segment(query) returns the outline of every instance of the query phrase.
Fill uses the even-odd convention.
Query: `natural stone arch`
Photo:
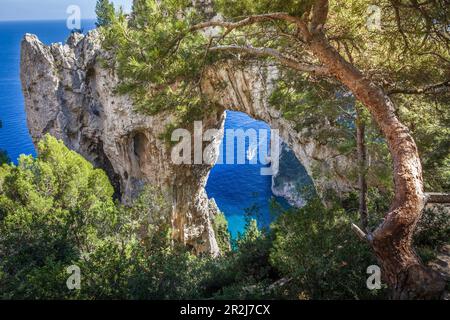
[[[212,225],[212,220],[218,209],[213,201],[208,200],[205,187],[212,164],[192,165],[174,165],[170,158],[170,147],[162,138],[168,125],[175,120],[174,115],[166,112],[151,116],[146,116],[135,112],[131,99],[125,95],[117,95],[115,90],[118,80],[112,69],[105,69],[99,61],[98,56],[105,58],[109,54],[102,50],[97,30],[85,36],[74,33],[65,45],[46,46],[34,36],[26,35],[22,43],[21,77],[30,132],[35,143],[45,134],[49,133],[65,142],[68,147],[78,152],[97,166],[105,169],[126,202],[136,196],[145,184],[155,185],[165,191],[172,208],[173,238],[192,248],[195,253],[207,252],[214,255],[219,252]],[[218,106],[213,112],[206,112],[202,120],[203,130],[223,128],[225,109],[244,112],[255,119],[265,121],[271,128],[279,130],[282,140],[291,148],[312,178],[318,191],[333,189],[339,193],[352,190],[352,182],[347,180],[344,175],[336,175],[336,179],[331,180],[326,177],[331,171],[346,172],[349,162],[347,158],[294,130],[294,124],[282,118],[280,112],[268,104],[268,97],[273,89],[272,82],[277,76],[277,68],[260,65],[251,65],[239,68],[230,63],[225,63],[209,69],[202,85],[204,90]],[[217,137],[213,151],[217,154],[221,137]],[[311,175],[315,167],[319,167],[319,175]]]
[[[328,190],[332,190],[341,195],[353,190],[356,182],[346,177],[346,175],[352,167],[351,160],[352,155],[343,155],[333,148],[321,144],[302,131],[296,131],[294,122],[285,119],[277,108],[269,103],[270,96],[274,89],[274,83],[278,76],[278,69],[273,66],[267,66],[263,64],[251,64],[244,67],[231,62],[227,62],[211,67],[207,72],[202,85],[203,91],[208,94],[211,100],[223,108],[219,111],[228,110],[243,112],[256,120],[264,121],[273,129],[279,130],[281,140],[292,150],[299,161],[305,168],[308,174],[313,180],[316,189],[320,195]],[[330,125],[330,130],[334,129]]]

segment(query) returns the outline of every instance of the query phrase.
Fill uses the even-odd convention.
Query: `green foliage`
[[[350,215],[338,207],[326,209],[318,199],[311,199],[304,208],[288,212],[281,216],[273,225],[275,239],[270,255],[272,264],[277,266],[284,276],[292,278],[287,292],[289,296],[296,298],[319,299],[368,299],[382,296],[382,292],[368,290],[366,286],[366,267],[376,263],[367,245],[355,237],[350,228],[350,222],[357,219],[356,215]]]
[[[135,5],[136,10],[133,14],[133,19],[129,23],[123,15],[116,16],[111,27],[103,31],[105,39],[104,46],[115,53],[115,58],[118,67],[117,71],[122,81],[117,92],[130,94],[133,99],[138,110],[150,114],[154,114],[167,110],[180,115],[185,115],[194,110],[201,112],[209,106],[202,96],[199,91],[199,83],[204,65],[209,61],[204,47],[207,40],[200,34],[188,32],[191,26],[199,17],[195,11],[186,9],[190,6],[190,1],[184,0],[172,0],[159,3],[155,1],[138,1]]]
[[[336,39],[333,43],[346,58],[349,52],[355,64],[365,71],[376,69],[375,81],[404,88],[412,88],[437,82],[444,79],[447,72],[444,65],[448,66],[449,60],[448,41],[445,37],[445,29],[448,25],[449,13],[449,8],[444,2],[436,1],[425,2],[421,4],[411,2],[411,4],[404,1],[373,0],[351,0],[343,2],[330,1],[330,18],[328,22],[329,30]],[[376,5],[382,10],[381,29],[372,30],[366,27],[368,15],[368,9],[369,5]],[[423,95],[416,98],[423,99]]]
[[[356,196],[351,194],[342,207],[325,208],[318,199],[310,199],[307,206],[280,215],[269,230],[259,231],[256,221],[249,219],[245,231],[229,249],[229,236],[223,215],[216,216],[214,223],[215,232],[224,255],[218,258],[196,257],[170,240],[169,208],[161,191],[149,188],[128,208],[113,202],[113,190],[105,174],[48,135],[40,144],[38,158],[21,157],[18,166],[4,165],[0,167],[0,298],[45,299],[68,298],[95,299],[279,298],[344,299],[384,297],[384,291],[369,291],[366,287],[366,267],[375,263],[369,248],[351,233],[349,224],[356,219]],[[209,38],[200,32],[189,32],[192,26],[204,19],[203,15],[192,9],[190,0],[137,0],[134,4],[132,17],[116,14],[110,1],[97,1],[98,24],[104,37],[103,46],[115,55],[108,64],[115,67],[121,81],[117,91],[131,95],[138,110],[150,114],[165,112],[178,115],[176,125],[198,119],[215,106],[203,95],[200,85],[207,67],[221,59],[234,59],[239,67],[248,64],[251,58],[244,54],[210,54],[207,49],[213,45],[237,45],[271,48],[307,64],[318,64],[317,60],[295,36],[297,29],[282,22],[271,21],[233,31],[223,37]],[[448,25],[448,9],[435,0],[406,6],[402,1],[374,0],[330,1],[330,15],[324,29],[331,43],[342,55],[375,83],[385,88],[417,88],[448,79],[448,38],[441,33]],[[320,79],[280,68],[280,77],[270,102],[305,135],[334,148],[338,154],[352,154],[355,149],[355,101],[347,90],[332,80]],[[448,134],[448,94],[438,93],[434,95],[393,95],[399,117],[410,127],[417,142],[424,166],[426,187],[435,190],[448,190],[450,178]],[[389,154],[383,139],[367,113],[363,115],[367,127],[366,140],[371,161],[367,174],[371,186],[369,198],[370,227],[375,228],[386,210],[392,186]],[[246,15],[282,11],[300,17],[309,12],[312,1],[218,0],[214,5],[226,20],[235,21]],[[449,239],[448,215],[426,213],[421,222],[414,239],[423,258],[430,259],[434,250]],[[366,29],[367,7],[374,4],[383,8],[382,29],[375,32]],[[82,270],[82,290],[68,291],[66,267],[77,264]],[[347,172],[349,178],[355,177],[355,172]],[[274,286],[282,278],[284,285]]]
[[[196,259],[184,250],[173,248],[170,236],[168,206],[163,195],[154,188],[147,188],[131,207],[124,207],[113,202],[113,190],[104,172],[93,168],[91,164],[50,136],[46,136],[38,145],[39,155],[38,159],[22,156],[17,167],[4,165],[0,170],[0,269],[1,298],[9,299],[51,299],[74,298],[90,299],[149,298],[178,298],[195,296]],[[75,264],[81,268],[82,290],[69,291],[66,286],[67,275],[66,268]]]
[[[201,293],[199,284],[202,277],[202,271],[203,261],[191,254],[181,247],[172,247],[167,243],[164,247],[161,241],[158,241],[158,246],[153,246],[151,250],[138,241],[128,241],[125,249],[117,240],[98,248],[92,255],[90,259],[81,261],[80,267],[88,280],[86,287],[81,290],[82,297],[89,299],[177,299],[198,298]]]
[[[229,33],[223,38],[207,38],[203,33],[189,31],[192,26],[205,19],[199,10],[193,10],[191,0],[175,0],[159,2],[152,0],[134,1],[133,13],[130,22],[122,15],[115,17],[110,27],[103,31],[105,36],[104,46],[115,53],[115,60],[121,81],[118,91],[132,96],[138,110],[151,114],[168,111],[179,116],[172,127],[184,125],[200,118],[208,110],[214,110],[214,105],[203,95],[200,85],[205,70],[209,65],[222,59],[233,59],[244,66],[250,58],[244,55],[208,53],[208,47],[220,45],[236,45],[272,48],[299,60],[305,59],[306,63],[316,61],[299,42],[292,41],[295,30],[283,22],[272,21],[242,28]],[[446,25],[446,9],[434,3],[407,6],[399,2],[384,1],[353,0],[343,3],[331,2],[326,30],[330,35],[332,44],[341,54],[364,72],[368,73],[379,86],[408,88],[422,86],[447,78],[443,65],[449,61],[444,39],[438,28],[431,28],[429,21],[437,25]],[[281,68],[281,75],[270,102],[281,110],[284,117],[294,122],[297,129],[336,150],[338,154],[349,155],[355,152],[355,100],[346,88],[329,79],[319,79]],[[450,179],[448,137],[448,117],[439,116],[435,109],[441,109],[449,102],[445,95],[439,94],[432,106],[429,95],[416,95],[412,98],[402,95],[393,96],[399,108],[399,115],[412,129],[421,151],[426,187],[433,190],[447,190]],[[216,12],[220,13],[228,20],[236,20],[248,15],[275,12],[286,12],[298,17],[310,12],[313,1],[300,0],[286,1],[227,1],[214,1]],[[380,188],[384,193],[392,190],[392,178],[389,153],[378,129],[370,120],[370,115],[365,114],[367,131],[366,140],[371,161],[367,174],[369,185]],[[366,27],[367,7],[376,4],[383,10],[382,29],[375,32]],[[357,179],[357,167],[348,175],[350,179]],[[391,52],[387,60],[386,52]]]
[[[115,13],[114,4],[112,3],[108,0],[97,0],[95,11],[97,16],[97,20],[96,25],[98,27],[106,27],[110,25],[115,15]]]
[[[248,15],[276,12],[286,12],[295,16],[300,16],[311,9],[313,1],[309,0],[286,0],[282,1],[260,0],[217,0],[215,3],[217,11],[223,13],[228,17],[240,17]]]
[[[205,266],[208,271],[202,283],[205,297],[213,297],[216,299],[258,299],[274,297],[268,289],[269,285],[277,280],[277,272],[274,266],[269,263],[269,256],[272,240],[269,233],[258,230],[256,220],[249,219],[246,226],[244,233],[235,240],[234,250],[227,252],[227,254],[217,259],[210,260]]]
[[[368,228],[371,230],[375,230],[380,224],[384,218],[385,213],[389,211],[389,206],[392,200],[393,194],[391,193],[382,192],[377,188],[372,187],[368,189],[367,196]],[[345,198],[340,200],[343,209],[351,215],[355,216],[359,214],[359,193],[355,191],[347,194]]]
[[[216,214],[213,221],[213,227],[215,235],[219,248],[222,253],[227,253],[230,249],[230,234],[228,230],[228,223],[225,216],[221,211],[220,213]]]
[[[270,241],[257,230],[255,223],[249,224],[249,229],[239,241],[239,250],[234,252],[226,251],[224,256],[216,259],[205,257],[195,257],[183,247],[172,243],[169,216],[170,207],[165,201],[165,196],[155,188],[149,187],[128,208],[112,201],[113,190],[105,174],[100,170],[96,169],[79,155],[69,150],[61,142],[47,135],[38,145],[38,159],[22,156],[18,166],[5,165],[0,168],[0,274],[1,299],[192,299],[226,295],[243,296],[240,292],[232,289],[267,280],[268,256]],[[69,291],[65,284],[69,275],[65,270],[72,265],[78,266],[81,271],[81,290]],[[218,217],[216,226],[225,237],[226,223],[222,215]],[[260,295],[252,291],[248,295]]]
[[[447,244],[450,238],[450,219],[449,210],[443,206],[437,205],[430,208],[425,208],[422,216],[418,224],[418,226],[414,235],[414,244],[419,254],[424,262],[427,262],[435,258],[436,252],[445,244]]]
[[[0,264],[3,271],[2,286],[6,292],[15,292],[11,297],[32,298],[42,283],[47,299],[61,291],[55,287],[48,288],[64,273],[62,265],[70,266],[72,261],[80,258],[80,248],[92,248],[93,244],[107,233],[113,221],[114,204],[112,200],[113,190],[104,172],[96,169],[79,155],[69,150],[60,142],[47,135],[38,145],[39,159],[34,159],[30,156],[21,156],[18,166],[3,166],[0,170],[0,232],[2,236],[0,240]],[[56,276],[53,281],[47,282],[52,275]]]
[[[449,190],[450,164],[450,150],[448,142],[449,115],[446,111],[450,102],[448,87],[425,94],[407,94],[408,89],[422,88],[449,80],[450,52],[448,48],[448,37],[446,29],[449,23],[449,6],[442,1],[418,2],[393,1],[379,0],[375,1],[359,0],[352,0],[343,2],[330,2],[330,18],[328,22],[328,32],[334,36],[333,44],[345,58],[349,58],[359,68],[371,77],[374,82],[387,89],[399,89],[400,94],[390,95],[397,107],[399,117],[411,130],[417,144],[424,169],[424,180],[426,188],[433,191]],[[371,30],[366,27],[368,5],[377,5],[381,10],[381,29]],[[378,154],[381,150],[377,148],[373,151]]]
[[[356,158],[356,121],[357,113],[356,108],[360,109],[361,117],[365,124],[365,141],[369,157],[371,161],[366,174],[369,185],[378,188],[387,194],[392,188],[392,175],[391,171],[389,153],[384,140],[375,124],[371,121],[370,116],[346,89],[333,83],[321,80],[312,82],[310,77],[299,75],[291,71],[282,71],[280,78],[275,84],[275,89],[271,94],[269,102],[282,112],[283,117],[293,122],[297,131],[323,145],[335,150],[336,154]],[[346,177],[350,180],[357,181],[357,164],[355,160],[353,170],[346,172]],[[328,174],[329,181],[335,179],[334,172],[322,172],[322,176]]]
[[[284,22],[270,21],[240,28],[220,37],[209,38],[201,32],[191,32],[191,27],[206,19],[199,10],[193,10],[192,2],[187,0],[156,1],[152,0],[134,1],[133,12],[130,20],[122,15],[114,17],[111,26],[103,30],[105,47],[115,53],[114,64],[122,81],[117,91],[130,94],[138,110],[150,114],[167,111],[178,116],[174,126],[186,125],[215,107],[204,95],[200,87],[207,66],[224,59],[233,59],[236,67],[246,65],[253,58],[243,54],[208,52],[210,46],[235,45],[269,48],[308,64],[319,63],[296,37],[296,29]],[[340,54],[370,78],[375,83],[387,89],[422,87],[448,79],[448,38],[443,31],[448,25],[448,8],[437,2],[416,3],[407,5],[399,1],[376,0],[352,0],[343,2],[331,2],[325,30],[332,44]],[[354,97],[334,80],[302,74],[281,67],[279,81],[270,103],[279,108],[285,118],[292,120],[303,133],[335,149],[338,154],[349,155],[355,152]],[[448,118],[442,108],[448,105],[448,94],[440,92],[436,95],[391,95],[397,104],[399,117],[411,127],[422,157],[426,187],[433,190],[447,190],[449,178]],[[251,1],[214,1],[215,11],[223,16],[225,20],[235,21],[248,15],[275,12],[286,12],[297,17],[305,17],[310,13],[313,0],[274,1],[263,0]],[[371,161],[367,174],[369,185],[377,187],[388,193],[392,188],[391,160],[384,140],[378,129],[370,120],[370,115],[366,113],[366,140]],[[382,11],[381,30],[367,29],[368,7],[376,4]],[[357,167],[349,174],[349,179],[356,179]],[[271,62],[274,59],[257,57]]]
[[[283,117],[294,122],[297,130],[306,130],[306,135],[315,137],[321,143],[334,143],[338,145],[340,141],[350,138],[353,127],[354,116],[353,112],[354,98],[343,89],[324,81],[311,83],[309,78],[300,76],[294,72],[290,71],[285,71],[277,82],[275,89],[270,98],[270,103],[278,108],[282,112]],[[348,112],[347,116],[341,111]]]
[[[138,198],[128,207],[112,201],[113,190],[105,174],[51,136],[46,136],[38,145],[38,159],[22,156],[18,165],[3,165],[0,170],[0,297],[4,299],[271,299],[303,299],[370,298],[383,297],[384,291],[369,291],[365,286],[367,267],[375,262],[369,248],[350,232],[349,222],[356,219],[351,198],[346,202],[346,211],[337,206],[327,210],[318,199],[310,199],[305,207],[280,214],[269,230],[259,230],[256,220],[248,218],[245,232],[234,241],[233,250],[229,249],[229,237],[226,220],[222,214],[216,216],[213,226],[224,254],[216,258],[192,255],[186,248],[172,242],[170,226],[170,208],[163,193],[152,187],[146,187]],[[423,257],[432,258],[431,252],[447,240],[449,233],[448,217],[440,213],[427,213],[422,220],[415,240]],[[69,275],[66,270],[72,264],[81,269],[81,290],[69,291],[65,284]],[[384,212],[387,201],[377,194],[372,194],[369,209],[374,220],[378,218],[377,211]]]
[[[450,104],[450,93],[430,96],[425,99],[418,99],[414,97],[403,96],[396,98],[400,106],[399,113],[405,123],[411,130],[417,142],[421,158],[424,171],[424,180],[426,190],[438,192],[444,192],[450,190],[450,114],[447,109]]]
[[[10,160],[6,151],[0,149],[0,165],[4,164],[5,163],[9,163],[10,161]]]

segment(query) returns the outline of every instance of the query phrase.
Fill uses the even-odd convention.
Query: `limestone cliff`
[[[304,195],[305,192],[310,192],[313,184],[311,179],[304,168],[298,160],[292,150],[283,142],[280,154],[279,169],[277,174],[272,177],[272,193],[277,196],[285,198],[291,206],[300,207],[304,206],[306,202]]]
[[[143,116],[134,112],[131,100],[126,96],[115,95],[114,90],[118,81],[111,70],[103,68],[99,58],[102,54],[98,33],[94,31],[85,37],[79,34],[73,34],[65,45],[55,44],[47,47],[32,35],[25,35],[22,44],[21,67],[21,78],[27,114],[28,127],[35,143],[48,133],[64,141],[68,147],[78,152],[94,164],[106,170],[118,192],[126,201],[136,195],[145,183],[161,187],[167,194],[173,205],[172,221],[174,232],[174,237],[199,252],[219,253],[211,224],[212,216],[216,213],[211,208],[204,188],[210,166],[174,166],[170,160],[170,151],[164,141],[158,139],[172,119],[170,114],[162,114],[152,117]],[[205,125],[220,127],[222,122],[221,117],[205,119]]]
[[[21,78],[27,114],[28,127],[35,143],[47,132],[63,140],[68,147],[78,152],[94,164],[107,172],[123,201],[127,201],[137,194],[145,183],[155,185],[164,189],[173,207],[171,218],[174,232],[173,236],[198,252],[219,253],[212,225],[212,219],[217,210],[208,198],[204,189],[211,165],[174,165],[170,158],[171,149],[160,137],[174,117],[168,112],[154,116],[145,116],[134,111],[132,102],[128,96],[115,94],[115,90],[118,80],[112,69],[104,68],[101,61],[109,55],[101,49],[99,35],[95,30],[86,35],[72,34],[66,44],[45,45],[34,36],[27,34],[22,41],[21,56]],[[255,65],[235,69],[232,64],[224,64],[210,69],[203,84],[204,90],[223,108],[206,114],[203,120],[204,131],[210,128],[222,128],[224,117],[224,110],[229,109],[244,112],[257,119],[266,121],[273,128],[279,129],[281,137],[293,151],[313,180],[318,192],[330,188],[342,193],[350,190],[353,183],[345,178],[348,163],[348,159],[294,130],[293,124],[282,118],[280,112],[268,104],[268,97],[272,89],[272,80],[277,77],[277,70],[272,67],[262,69]],[[217,156],[217,149],[211,149],[211,157]],[[220,141],[220,137],[216,137],[216,146]],[[335,173],[330,180],[330,172]]]

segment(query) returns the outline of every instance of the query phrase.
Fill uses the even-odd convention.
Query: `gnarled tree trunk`
[[[385,137],[392,157],[395,189],[395,197],[389,212],[386,216],[384,222],[369,236],[369,240],[378,259],[382,272],[382,276],[393,291],[393,299],[428,299],[439,298],[445,286],[445,282],[438,273],[424,266],[412,247],[412,239],[415,228],[425,203],[425,198],[423,188],[422,169],[416,144],[407,127],[401,123],[396,115],[393,103],[383,90],[370,81],[357,69],[343,58],[330,44],[322,32],[316,32],[309,41],[309,48],[334,77],[349,88],[358,100],[367,107]]]
[[[367,163],[367,159],[365,139],[365,123],[361,113],[360,107],[356,105],[356,135],[357,147],[358,169],[358,178],[359,200],[359,207],[360,223],[362,228],[367,232],[368,224],[367,194],[367,182],[366,175]]]

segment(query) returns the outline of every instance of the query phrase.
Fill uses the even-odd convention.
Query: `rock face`
[[[297,207],[301,207],[306,204],[306,200],[303,196],[305,192],[312,192],[311,188],[313,184],[311,179],[304,168],[298,160],[293,152],[286,144],[282,143],[280,155],[279,168],[278,173],[272,177],[272,193],[277,196],[285,198],[291,206]]]
[[[28,126],[35,144],[48,133],[64,141],[67,146],[107,172],[117,192],[125,202],[136,196],[145,184],[159,186],[165,191],[173,208],[171,218],[175,239],[181,241],[198,253],[205,252],[217,255],[219,251],[212,226],[212,220],[218,209],[208,198],[204,188],[212,165],[175,165],[171,160],[171,149],[161,137],[174,117],[169,113],[162,113],[155,116],[145,116],[134,112],[132,102],[128,96],[115,94],[115,90],[118,80],[113,70],[103,67],[100,57],[107,57],[108,53],[102,50],[98,33],[92,30],[88,35],[72,34],[66,44],[43,45],[35,36],[27,34],[22,41],[21,56],[21,78],[27,114]],[[332,150],[320,145],[293,129],[293,124],[282,118],[280,112],[270,106],[267,99],[272,89],[272,80],[276,79],[277,72],[275,68],[260,68],[254,65],[238,69],[227,63],[210,69],[203,84],[204,90],[223,108],[207,114],[203,120],[203,131],[212,128],[219,129],[223,126],[225,109],[242,111],[257,119],[266,121],[272,128],[279,129],[281,137],[293,151],[313,180],[315,187],[319,192],[331,188],[339,193],[351,190],[353,182],[346,180],[345,175],[349,161]],[[211,158],[217,157],[218,148],[210,148]],[[221,139],[217,136],[214,145],[218,147]],[[329,179],[330,172],[335,172],[333,179]]]
[[[137,195],[145,183],[161,187],[166,193],[173,207],[172,220],[174,238],[193,248],[197,252],[208,252],[214,254],[219,252],[211,223],[215,212],[210,205],[204,188],[210,167],[205,165],[189,166],[177,166],[171,163],[170,151],[165,142],[159,139],[172,119],[170,114],[161,114],[151,118],[133,112],[133,105],[129,97],[116,95],[114,89],[117,83],[117,79],[111,70],[102,68],[98,58],[102,54],[98,34],[94,31],[85,37],[79,34],[73,34],[65,45],[44,46],[34,35],[25,35],[22,44],[21,67],[21,78],[27,114],[28,125],[35,144],[47,133],[63,140],[68,147],[78,152],[95,165],[105,169],[123,200],[127,201]],[[220,127],[222,123],[222,118],[211,117],[204,122],[205,126]]]

